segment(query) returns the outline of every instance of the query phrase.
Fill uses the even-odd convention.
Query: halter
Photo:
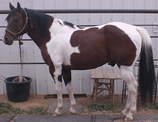
[[[26,16],[25,20],[25,24],[21,30],[19,32],[15,33],[10,30],[6,28],[6,31],[10,33],[15,37],[19,39],[23,38],[21,37],[23,36],[16,36],[18,35],[23,32],[23,31],[26,27],[26,26],[28,23],[28,16],[26,10],[24,8],[24,12]]]

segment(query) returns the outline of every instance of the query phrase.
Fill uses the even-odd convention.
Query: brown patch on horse
[[[71,63],[72,69],[88,69],[95,68],[104,64],[108,62],[111,65],[115,65],[116,62],[119,65],[123,65],[130,66],[133,62],[135,58],[136,54],[136,47],[128,36],[127,34],[126,34],[121,30],[115,26],[111,25],[107,25],[100,29],[98,28],[92,28],[85,30],[80,30],[76,31],[72,34],[70,42],[73,47],[78,47],[80,52],[81,53],[73,53],[71,56]]]
[[[104,64],[108,61],[108,54],[106,50],[107,45],[104,40],[105,36],[104,35],[104,29],[93,28],[89,28],[91,29],[83,30],[76,31],[72,34],[70,42],[73,47],[78,47],[80,52],[81,53],[73,53],[71,56],[71,62],[72,68],[74,68],[79,67],[76,69],[87,69],[94,68],[100,66]]]
[[[128,66],[132,65],[133,62],[135,58],[136,54],[136,48],[134,44],[127,34],[123,31],[117,27],[112,25],[107,25],[104,27],[105,37],[106,42],[108,45],[108,52],[110,59],[110,60],[115,62],[119,65],[124,65]]]

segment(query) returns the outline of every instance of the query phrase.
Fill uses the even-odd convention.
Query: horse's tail
[[[147,31],[143,28],[141,28],[137,27],[137,29],[141,36],[142,40],[141,51],[139,65],[139,91],[141,96],[141,100],[144,104],[145,103],[147,99],[147,95],[149,95],[150,102],[154,101],[153,100],[153,94],[155,82],[155,74],[153,58],[152,45],[151,39]]]

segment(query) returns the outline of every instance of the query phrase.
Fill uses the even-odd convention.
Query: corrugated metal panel
[[[112,0],[73,0],[35,0],[31,1],[25,0],[19,0],[22,7],[37,9],[158,9],[157,0],[148,1],[146,0],[118,0],[120,1]],[[119,21],[128,23],[133,24],[151,24],[158,23],[158,18],[157,14],[94,14],[88,13],[90,14],[50,14],[55,17],[71,22],[78,25],[97,25],[107,23],[113,21]],[[32,78],[34,80],[31,84],[32,87],[37,94],[55,94],[54,82],[51,77],[49,73],[48,66],[44,65],[24,65],[24,69],[23,74]],[[83,93],[92,94],[93,82],[90,77],[90,71],[88,70],[86,71],[72,71],[72,82],[74,89],[74,93],[79,94]],[[19,62],[19,57],[18,42],[15,43],[11,46],[7,46],[0,42],[0,62]],[[29,41],[24,43],[23,48],[24,53],[23,58],[24,62],[44,62],[41,56],[40,51],[36,45],[33,42]],[[0,74],[6,77],[15,75],[19,75],[20,67],[19,65],[0,65]],[[0,0],[0,10],[9,9],[9,2],[16,6],[16,1],[12,0]],[[115,93],[120,95],[122,88],[122,81],[120,80],[115,83]],[[152,39],[153,43],[154,54],[154,58],[158,58],[158,50],[157,52],[158,47],[158,43],[157,39]],[[0,25],[6,25],[6,22],[4,20],[6,17],[6,15],[0,15]],[[3,82],[0,82],[0,94],[5,93],[5,86]],[[120,71],[117,67],[112,68],[108,65],[104,65],[101,69],[108,69]],[[158,34],[153,32],[153,27],[145,27],[152,36]],[[0,29],[0,36],[4,35],[4,29]],[[63,93],[67,93],[65,88],[63,83]],[[23,38],[29,38],[26,34]]]

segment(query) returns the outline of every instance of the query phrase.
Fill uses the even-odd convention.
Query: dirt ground
[[[0,102],[3,102],[11,104],[13,107],[17,107],[25,110],[29,110],[31,108],[45,106],[43,107],[49,108],[49,103],[55,101],[57,101],[57,98],[45,98],[45,96],[43,95],[38,95],[35,97],[32,95],[30,96],[28,101],[22,102],[12,102],[8,101],[7,96],[8,95],[0,95]],[[93,101],[91,97],[92,96],[87,96],[87,98],[76,98],[76,100],[77,102],[82,104],[83,106],[84,113],[89,113],[88,110],[88,105],[90,105],[90,104],[95,102],[96,103],[104,103],[109,105],[112,104],[112,99],[106,96],[98,96],[96,101]],[[126,101],[126,99],[124,99],[124,103],[122,105],[121,100],[121,96],[115,96],[115,109],[118,109],[118,111],[115,111],[116,113],[121,111],[119,110],[122,110],[125,105]],[[138,112],[149,113],[154,112],[158,113],[158,108],[157,110],[153,109],[151,109],[147,107],[148,108],[143,109],[139,109]],[[64,101],[69,100],[69,98],[63,98]],[[112,111],[106,111],[110,114],[111,114],[114,112]],[[156,102],[157,104],[158,102],[158,97]],[[139,106],[138,108],[140,108]]]

